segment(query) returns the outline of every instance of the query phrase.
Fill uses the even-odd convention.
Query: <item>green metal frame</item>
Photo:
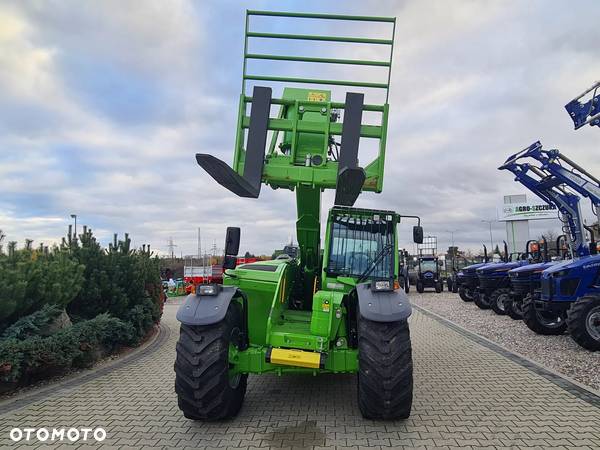
[[[258,81],[270,83],[295,83],[310,84],[311,88],[300,93],[287,87],[282,98],[272,98],[271,104],[280,106],[278,115],[269,118],[268,129],[273,132],[263,173],[263,182],[275,188],[295,189],[299,184],[309,184],[318,189],[335,189],[339,164],[327,158],[328,136],[341,136],[343,124],[322,120],[310,120],[303,118],[307,111],[317,111],[328,117],[332,110],[344,110],[345,103],[331,101],[327,90],[322,89],[328,85],[378,89],[385,90],[386,99],[384,104],[365,104],[362,110],[381,113],[381,121],[377,124],[362,124],[360,133],[361,137],[379,139],[379,151],[376,158],[365,165],[366,179],[363,190],[382,192],[388,117],[388,102],[395,30],[395,18],[322,14],[312,14],[248,10],[246,14],[242,84],[242,92],[240,96],[233,169],[242,176],[245,157],[245,142],[250,120],[247,107],[252,104],[252,97],[246,94],[247,81]],[[390,39],[374,39],[370,38],[267,33],[251,30],[250,18],[254,16],[280,17],[305,19],[342,20],[393,24]],[[364,60],[264,54],[250,51],[251,39],[271,40],[276,39],[355,43],[389,47],[389,60]],[[383,67],[387,68],[385,79],[380,82],[376,82],[273,76],[247,73],[249,59],[259,60],[317,63],[334,65],[353,65]],[[318,134],[324,137],[321,148],[309,147],[303,155],[298,149],[298,134]],[[309,151],[311,155],[320,154],[325,163],[318,167],[302,165],[302,159]],[[276,151],[276,143],[282,131],[286,136],[286,143],[291,146],[291,155],[287,156]]]

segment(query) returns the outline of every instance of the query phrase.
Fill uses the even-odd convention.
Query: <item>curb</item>
[[[463,327],[448,319],[420,306],[412,304],[413,308],[427,316],[437,321],[463,336],[474,342],[507,358],[513,362],[525,368],[547,380],[576,397],[593,406],[600,408],[600,392],[595,390],[576,381],[547,367],[543,366],[527,357],[513,351]]]
[[[21,396],[17,395],[15,397],[0,401],[0,417],[6,414],[27,406],[50,396],[58,395],[66,393],[74,388],[101,377],[113,371],[145,357],[157,350],[167,341],[170,335],[170,328],[161,321],[158,332],[154,337],[144,345],[135,349],[131,352],[121,358],[103,365],[95,369],[93,368],[85,373],[76,375],[66,380],[53,383],[38,389],[33,388],[31,392],[25,393]]]

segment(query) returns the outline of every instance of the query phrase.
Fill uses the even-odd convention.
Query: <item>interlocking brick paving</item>
[[[294,376],[279,377],[274,375],[251,376],[244,406],[238,417],[231,421],[212,423],[193,422],[184,418],[178,409],[173,387],[174,379],[173,366],[178,329],[175,314],[177,304],[165,306],[163,322],[170,331],[168,337],[157,350],[111,371],[103,372],[48,394],[45,398],[35,397],[22,399],[19,405],[1,404],[6,412],[0,416],[0,446],[30,447],[43,444],[35,442],[12,444],[8,434],[13,427],[105,427],[107,439],[94,447],[263,448],[410,448],[513,448],[517,447],[600,448],[600,408],[594,403],[527,368],[419,311],[415,311],[411,321],[415,370],[415,389],[412,416],[405,421],[377,422],[361,418],[356,401],[356,381],[353,375]],[[93,443],[80,441],[78,445],[88,446]]]

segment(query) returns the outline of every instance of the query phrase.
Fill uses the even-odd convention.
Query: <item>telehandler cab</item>
[[[224,286],[201,285],[196,294],[188,296],[176,315],[181,324],[175,365],[177,402],[187,419],[216,420],[235,416],[243,404],[248,374],[290,374],[357,373],[358,406],[364,417],[374,419],[404,419],[410,415],[413,391],[412,354],[408,320],[412,309],[406,293],[399,288],[397,226],[403,216],[388,210],[354,208],[353,204],[362,191],[382,192],[388,115],[387,97],[392,60],[395,18],[247,11],[243,78],[233,168],[210,154],[196,154],[197,162],[220,184],[240,197],[258,198],[262,184],[295,191],[298,217],[296,227],[299,251],[297,257],[235,266],[240,240],[240,228],[227,229]],[[250,50],[250,40],[288,40],[355,43],[387,47],[390,56],[384,60],[335,59],[255,53]],[[248,60],[291,61],[338,66],[376,66],[386,68],[386,79],[380,82],[313,79],[247,74]],[[371,22],[390,31],[386,39],[269,33],[250,30],[255,15],[263,18],[314,19],[325,21]],[[347,92],[343,103],[332,100],[332,91],[320,88],[324,85],[377,89],[385,93],[384,104],[365,104],[363,93]],[[328,211],[324,243],[320,237],[321,191],[335,188],[335,206]],[[363,166],[359,160],[359,144],[361,137],[379,140],[377,157]],[[273,97],[273,88],[254,85],[251,97],[244,92],[248,81],[308,84],[308,88],[283,87],[281,96]],[[424,238],[419,218],[413,229],[413,240],[419,244]],[[362,112],[378,113],[378,124],[365,124]],[[271,106],[279,107],[275,116],[271,115]]]

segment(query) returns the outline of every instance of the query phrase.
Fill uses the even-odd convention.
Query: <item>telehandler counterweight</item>
[[[403,216],[388,210],[360,209],[352,206],[362,191],[382,192],[388,117],[388,96],[396,18],[247,11],[243,70],[233,167],[209,154],[196,154],[197,163],[221,185],[240,197],[257,198],[263,184],[296,192],[298,257],[236,265],[240,236],[240,228],[227,228],[223,286],[205,285],[187,298],[176,315],[181,324],[175,367],[179,407],[188,419],[213,420],[234,417],[242,407],[248,374],[273,373],[358,373],[358,403],[363,416],[374,419],[399,419],[409,417],[412,401],[412,358],[408,319],[412,310],[406,293],[399,288],[397,226]],[[250,49],[254,41],[282,40],[369,45],[388,49],[387,58],[378,60],[338,59],[256,53]],[[272,76],[249,73],[248,61],[309,63],[332,67],[372,66],[386,68],[384,81],[364,81]],[[325,24],[337,21],[370,23],[387,32],[387,38],[372,38],[273,33],[251,29],[255,15],[263,19],[318,20]],[[385,92],[385,103],[366,104],[364,92],[347,92],[343,103],[331,99],[334,93],[325,86],[350,86],[355,90],[373,89]],[[323,246],[320,235],[321,191],[335,188],[335,206],[329,210]],[[359,153],[361,137],[379,140],[377,155],[364,165]],[[413,241],[422,243],[423,231],[417,216],[418,224],[413,229]],[[278,83],[307,84],[307,89],[285,86],[278,98]],[[276,87],[254,85],[251,97],[245,94],[249,82],[270,83]],[[379,120],[375,124],[364,121],[364,112],[377,113]]]

